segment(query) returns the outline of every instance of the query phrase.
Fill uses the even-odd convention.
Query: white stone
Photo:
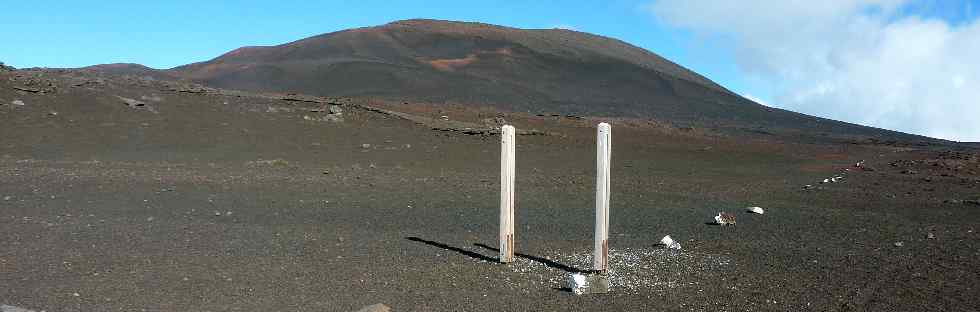
[[[748,207],[747,210],[747,212],[759,214],[764,214],[764,212],[763,208],[759,207]]]
[[[609,292],[609,283],[608,276],[597,274],[590,274],[590,275],[579,273],[571,273],[566,281],[567,285],[571,292],[577,295],[590,294],[597,294]]]
[[[729,216],[728,218],[723,218],[722,213],[719,213],[718,215],[714,217],[716,224],[724,226],[725,225],[735,225],[736,223],[733,216],[729,214],[725,214]]]
[[[586,277],[582,274],[575,273],[570,276],[568,281],[568,285],[572,292],[578,295],[583,294],[587,286],[587,281]]]
[[[681,249],[681,245],[677,242],[672,239],[669,235],[667,235],[661,239],[661,243],[666,247],[664,248],[679,250]]]

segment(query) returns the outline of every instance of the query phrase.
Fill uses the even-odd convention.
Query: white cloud
[[[980,23],[974,20],[954,25],[943,20],[900,13],[907,0],[836,0],[814,1],[758,0],[731,1],[723,0],[659,0],[648,7],[659,20],[668,24],[730,42],[739,67],[745,74],[769,83],[774,89],[773,104],[795,111],[836,119],[946,139],[965,141],[980,141],[980,61],[975,55],[980,54]]]

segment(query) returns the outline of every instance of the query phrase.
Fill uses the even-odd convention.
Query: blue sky
[[[4,43],[0,48],[0,61],[16,67],[78,67],[103,63],[130,62],[161,69],[206,60],[241,46],[280,44],[318,34],[412,18],[428,18],[483,22],[523,28],[568,28],[617,38],[652,51],[701,74],[738,93],[770,105],[831,118],[949,139],[980,141],[980,129],[966,125],[955,127],[941,125],[945,112],[971,105],[963,100],[975,94],[966,93],[950,99],[955,105],[922,106],[919,102],[934,102],[936,95],[896,93],[894,89],[876,92],[884,81],[891,87],[934,82],[938,79],[893,81],[888,75],[916,75],[931,68],[944,68],[930,76],[950,75],[959,89],[980,78],[980,69],[966,55],[938,65],[915,57],[944,57],[953,50],[975,47],[956,42],[974,42],[975,10],[980,10],[979,0],[828,0],[819,2],[774,0],[516,1],[493,3],[486,1],[53,1],[37,0],[4,2],[0,30]],[[897,59],[924,65],[897,74],[888,69],[896,65],[845,61],[852,56],[887,59],[903,49],[895,40],[919,34],[930,51],[921,55],[903,55]],[[934,42],[927,39],[946,34],[952,42]],[[881,98],[907,98],[912,100],[878,103]],[[878,66],[877,72],[865,73],[870,65]],[[879,85],[855,86],[871,80]],[[928,120],[918,117],[925,110]],[[942,84],[937,90],[953,87]]]

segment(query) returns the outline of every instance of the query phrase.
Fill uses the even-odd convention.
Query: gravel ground
[[[674,134],[655,129],[614,127],[610,246],[612,293],[577,297],[562,287],[567,273],[590,269],[594,193],[594,129],[573,124],[535,125],[558,136],[518,136],[516,263],[496,264],[499,145],[495,138],[437,131],[407,121],[345,106],[343,122],[305,121],[310,109],[294,102],[244,96],[197,94],[144,86],[79,87],[46,94],[19,94],[0,82],[0,103],[20,98],[26,105],[0,107],[0,304],[41,311],[226,311],[249,310],[350,311],[381,302],[398,311],[584,311],[607,310],[740,311],[972,311],[979,305],[976,286],[980,278],[979,206],[973,204],[980,193],[976,151],[945,152],[937,148],[760,140],[753,137]],[[129,108],[115,96],[151,99],[156,112]],[[737,215],[737,227],[708,224],[720,210]],[[664,235],[670,235],[684,247],[679,252],[655,246]],[[748,205],[766,208],[764,215],[744,213]],[[838,183],[818,183],[837,174],[844,177]],[[532,121],[508,116],[519,127]],[[292,108],[269,112],[269,105]]]

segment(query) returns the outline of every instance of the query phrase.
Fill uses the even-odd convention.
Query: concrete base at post
[[[577,295],[609,293],[610,289],[610,284],[608,275],[595,273],[570,273],[567,278],[566,283],[566,287],[573,293]]]

